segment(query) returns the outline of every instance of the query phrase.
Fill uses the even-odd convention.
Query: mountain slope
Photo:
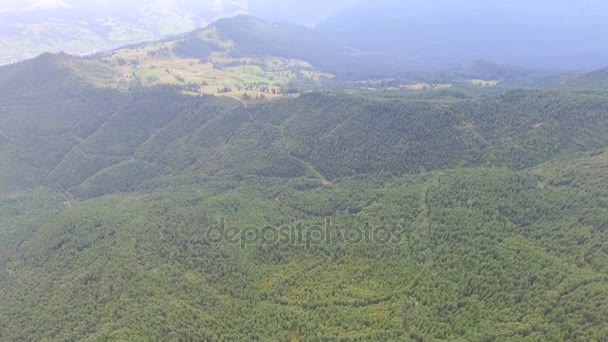
[[[20,1],[4,0],[0,7],[0,65],[31,58],[45,52],[58,52],[63,51],[74,54],[85,54],[112,49],[123,45],[155,40],[190,31],[207,25],[220,18],[246,13],[274,22],[287,22],[303,25],[313,25],[326,16],[352,4],[355,0],[300,2],[291,0],[278,3],[265,0],[229,0],[207,1],[181,0],[155,0],[151,1],[127,0],[116,4],[101,0],[76,1],[72,0],[28,0]]]
[[[89,64],[77,67],[82,75],[97,85],[116,88],[126,91],[134,87],[166,84],[179,86],[191,94],[220,94],[245,101],[269,99],[285,95],[293,95],[292,83],[313,84],[336,77],[326,67],[326,61],[335,61],[337,56],[342,56],[341,50],[309,29],[290,25],[274,25],[253,17],[243,15],[218,21],[202,29],[161,41],[132,45],[84,59]]]
[[[7,99],[0,111],[2,127],[3,192],[40,185],[51,185],[87,197],[132,189],[141,182],[164,175],[249,175],[290,178],[316,174],[323,182],[359,174],[387,173],[399,175],[464,166],[489,165],[521,169],[570,153],[592,150],[608,146],[608,126],[604,116],[608,109],[608,97],[603,93],[562,91],[514,90],[498,95],[461,100],[447,96],[433,101],[387,100],[381,97],[314,93],[275,101],[260,106],[244,107],[241,101],[221,96],[195,96],[180,94],[180,88],[165,86],[136,88],[128,93],[93,87],[73,69],[74,59],[68,56],[49,56],[3,69],[5,82],[0,84]],[[41,77],[48,82],[28,83],[28,76]],[[27,176],[20,173],[23,168],[32,173]]]
[[[604,89],[608,88],[608,68],[601,69],[586,73],[577,77],[570,78],[566,83],[567,86],[577,87],[581,88],[586,87],[591,87],[600,89]]]
[[[162,191],[107,197],[79,204],[56,215],[6,259],[0,270],[0,336],[7,339],[180,339],[229,338],[235,340],[300,338],[305,339],[349,338],[380,339],[487,339],[516,340],[528,337],[551,340],[602,339],[606,335],[606,254],[600,248],[606,244],[606,210],[601,198],[587,192],[605,194],[604,183],[588,172],[606,166],[604,155],[582,156],[564,164],[552,163],[531,172],[479,168],[392,179],[386,183],[367,177],[345,179],[324,190],[302,179],[284,182],[267,179],[231,181],[219,178],[181,186],[164,187]],[[242,240],[243,245],[211,242],[206,232],[224,216],[230,225],[277,226],[288,224],[288,217],[300,218],[305,226],[321,223],[328,210],[332,210],[331,244],[278,243]],[[355,243],[340,237],[367,220],[373,226],[380,225],[401,231],[402,246],[370,241]]]
[[[63,51],[75,54],[85,54],[114,48],[127,44],[160,39],[167,36],[189,31],[208,24],[219,17],[229,16],[244,12],[246,8],[246,1],[226,1],[206,2],[187,0],[157,0],[144,2],[136,0],[121,1],[120,4],[99,0],[81,1],[66,0],[57,2],[39,1],[20,1],[13,4],[3,2],[4,12],[0,7],[0,65],[33,57],[42,53]]]

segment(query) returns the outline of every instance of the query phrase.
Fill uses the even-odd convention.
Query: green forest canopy
[[[598,89],[575,90],[515,89],[453,97],[458,91],[427,90],[392,96],[385,92],[318,91],[245,108],[238,100],[216,96],[184,96],[177,87],[138,88],[128,93],[93,87],[46,55],[36,60],[0,69],[0,340],[418,340],[484,340],[608,340],[608,290],[608,93]],[[331,238],[326,244],[259,240],[245,244],[211,241],[208,231],[223,220],[230,226],[249,227],[322,226]],[[399,237],[398,243],[365,240],[354,244],[348,234],[380,227]]]

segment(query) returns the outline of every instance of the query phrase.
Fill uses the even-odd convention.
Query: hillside
[[[379,54],[371,50],[354,49],[313,29],[289,24],[273,24],[251,16],[242,15],[230,18],[221,19],[201,29],[162,40],[132,45],[83,58],[62,54],[58,54],[57,62],[70,70],[84,81],[95,87],[108,88],[126,92],[142,87],[165,85],[179,87],[185,93],[192,95],[219,95],[234,98],[247,104],[265,102],[272,99],[295,96],[302,91],[323,89],[366,86],[377,88],[380,80],[385,88],[403,87],[411,89],[425,89],[461,86],[493,87],[498,85],[503,89],[511,87],[558,87],[581,74],[574,72],[533,70],[481,61],[467,66],[432,71],[416,68],[406,60],[393,55]]]
[[[172,39],[122,48],[90,59],[51,53],[0,69],[0,341],[66,340],[259,341],[395,340],[412,341],[604,341],[608,334],[608,93],[593,81],[578,87],[512,88],[514,84],[553,84],[565,74],[547,74],[483,62],[455,70],[406,74],[405,79],[333,79],[326,52],[351,54],[309,29],[268,23],[242,15]]]
[[[570,78],[566,83],[566,86],[582,88],[587,87],[592,87],[602,89],[608,89],[608,68],[604,68],[597,70],[591,72],[585,73],[577,77]]]
[[[313,84],[336,77],[324,66],[322,60],[334,58],[333,45],[316,35],[312,30],[294,26],[277,26],[249,16],[238,16],[233,18],[220,20],[202,29],[161,41],[133,45],[86,58],[80,58],[63,55],[60,62],[93,86],[120,90],[126,92],[143,86],[168,85],[181,87],[184,92],[194,95],[213,94],[236,98],[244,102],[269,99],[293,94],[292,83]]]
[[[175,175],[197,173],[212,175],[248,175],[291,178],[313,173],[329,180],[360,174],[388,173],[397,175],[464,166],[481,166],[488,165],[524,169],[565,154],[593,150],[608,145],[608,125],[604,114],[608,109],[608,96],[602,93],[537,90],[511,90],[501,94],[461,99],[440,95],[433,100],[385,99],[381,96],[310,93],[244,109],[241,100],[219,95],[192,96],[180,93],[180,88],[165,86],[136,88],[129,93],[88,85],[72,67],[75,62],[70,56],[47,56],[4,69],[3,106],[0,111],[3,135],[3,175],[0,188],[4,193],[27,186],[52,185],[88,197],[133,188],[128,179],[139,182],[162,175]],[[27,83],[28,77],[43,78],[47,83]]]
[[[112,49],[123,45],[154,40],[189,31],[207,25],[219,17],[234,15],[245,11],[247,3],[241,0],[217,1],[213,3],[188,0],[156,0],[144,2],[133,0],[122,1],[118,4],[100,0],[78,1],[73,0],[51,1],[23,0],[25,1],[4,1],[0,7],[0,65],[33,57],[45,52],[58,52],[63,51],[74,54],[85,54]]]
[[[4,212],[10,213],[11,221],[3,222],[2,234],[13,236],[10,223],[34,227],[1,261],[0,323],[2,339],[164,339],[286,340],[295,337],[307,340],[349,338],[376,339],[485,339],[600,340],[605,337],[607,281],[606,232],[605,180],[593,170],[606,167],[603,152],[520,172],[491,168],[479,168],[395,178],[387,182],[374,177],[345,178],[326,189],[308,180],[199,178],[166,180],[141,192],[98,198],[64,209],[51,205],[49,216],[37,208],[35,216],[25,215],[45,197],[28,195],[6,197],[1,204]],[[324,216],[331,215],[331,244],[297,241],[291,242],[251,241],[212,243],[206,232],[224,216],[229,225],[284,226],[293,216],[305,226],[322,224]],[[400,245],[359,241],[345,235],[367,222],[397,230],[403,240]],[[44,204],[62,201],[51,194]]]
[[[128,92],[143,87],[166,85],[178,87],[185,93],[192,95],[219,95],[236,99],[245,103],[256,103],[283,97],[295,97],[301,89],[317,89],[325,84],[332,83],[334,79],[353,80],[388,74],[396,70],[406,70],[404,65],[397,67],[394,61],[390,63],[360,50],[353,50],[325,37],[312,29],[288,24],[273,24],[251,16],[241,15],[236,17],[219,20],[204,28],[163,40],[132,45],[83,58],[64,54],[57,55],[56,62],[69,70],[91,86]],[[20,64],[6,69],[20,69]],[[36,59],[52,58],[50,54]]]
[[[309,26],[314,25],[327,16],[353,4],[356,0],[310,1],[285,0],[280,2],[261,0],[220,0],[208,1],[186,0],[125,0],[118,2],[110,2],[106,0],[3,0],[0,6],[0,65],[32,58],[44,52],[63,52],[81,55],[113,49],[124,45],[156,40],[191,31],[208,25],[218,19],[245,13],[259,17],[271,22],[286,22]]]

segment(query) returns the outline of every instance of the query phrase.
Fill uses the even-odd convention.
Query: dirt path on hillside
[[[311,163],[296,156],[291,153],[288,149],[286,145],[285,138],[284,128],[280,126],[276,126],[279,128],[281,135],[281,142],[284,148],[290,156],[305,165],[308,170],[317,178],[318,178],[323,186],[330,186],[334,184],[321,174]]]
[[[236,100],[243,104],[244,107],[247,108],[247,103],[241,99],[237,97],[233,96],[226,96],[228,97]]]

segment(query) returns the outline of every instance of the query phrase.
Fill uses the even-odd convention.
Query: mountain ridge
[[[406,1],[385,0],[381,1],[362,1],[319,24],[318,29],[330,36],[363,48],[379,50],[389,54],[409,58],[428,66],[447,66],[482,59],[502,64],[514,64],[531,68],[592,69],[604,66],[606,51],[601,42],[601,37],[608,29],[601,19],[608,11],[604,2],[595,0],[583,3],[571,3],[542,1],[532,4],[522,1],[505,3],[477,1],[448,1],[434,2],[432,6],[422,1],[412,0]],[[544,60],[544,65],[533,60]],[[576,54],[584,54],[577,59]]]

